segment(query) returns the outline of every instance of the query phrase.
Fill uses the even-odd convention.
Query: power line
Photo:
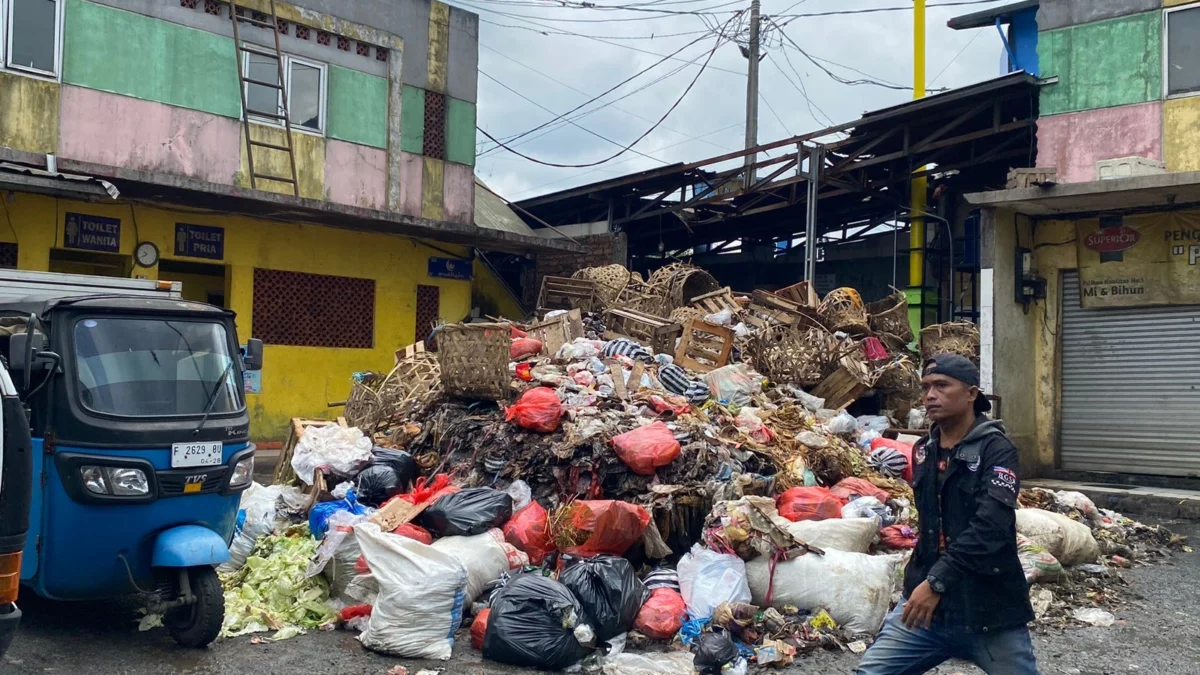
[[[784,56],[796,77],[797,81],[792,81],[771,54],[768,54],[768,58],[776,67],[784,77],[801,95],[805,102],[810,114],[815,122],[822,124],[816,113],[818,110],[824,116],[825,120],[824,124],[831,126],[835,125],[831,117],[810,98],[803,83],[803,79],[799,72],[791,62],[785,50]]]
[[[649,40],[689,36],[712,33],[710,29],[680,32],[631,36],[605,35],[589,35],[555,29],[539,29],[526,26],[500,23],[481,18],[480,22],[499,27],[528,31],[548,36],[553,35],[570,36],[604,40]]]
[[[792,136],[794,135],[789,129],[787,125],[778,114],[762,92],[760,90],[759,95],[760,99],[765,103],[767,107],[781,126],[781,127],[788,136]]]
[[[798,18],[807,18],[848,15],[903,11],[912,11],[912,5],[902,6],[828,11],[798,14],[784,14],[774,15],[774,18],[785,18],[790,20]],[[929,8],[963,6],[995,3],[999,0],[961,0],[954,2],[929,3],[925,6]]]
[[[865,79],[851,80],[838,75],[823,65],[815,58],[802,48],[784,31],[782,27],[772,19],[767,19],[778,28],[780,35],[814,65],[835,81],[849,86],[870,85],[901,91],[911,91],[913,88],[873,79]]]
[[[939,79],[950,67],[973,43],[976,39],[986,31],[975,31],[975,35],[966,44],[929,83],[931,85]]]

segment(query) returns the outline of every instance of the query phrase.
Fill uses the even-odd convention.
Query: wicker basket
[[[575,279],[591,280],[596,282],[597,295],[602,305],[596,311],[602,311],[613,305],[628,285],[634,280],[636,275],[618,263],[606,266],[585,268],[577,271],[571,277]],[[640,276],[637,276],[636,281],[640,283]]]
[[[349,425],[357,427],[369,436],[397,426],[418,415],[443,393],[438,356],[431,352],[415,352],[399,361],[389,374],[370,373],[355,382],[345,408],[345,417]]]
[[[869,333],[866,310],[861,297],[856,290],[846,287],[832,290],[819,305],[818,312],[825,325],[834,331],[842,331],[852,335]]]
[[[824,327],[813,325],[792,326],[777,325],[768,327],[752,338],[751,347],[756,369],[768,377],[772,382],[810,387],[822,381],[838,355],[839,348],[837,340]]]
[[[904,344],[911,342],[914,337],[908,315],[908,304],[906,295],[901,291],[894,289],[894,293],[880,300],[867,304],[866,309],[870,329],[877,334],[891,335]]]
[[[979,361],[979,354],[980,336],[978,327],[974,324],[967,322],[952,322],[928,326],[920,331],[922,361],[938,354],[958,354],[968,358],[978,365]]]
[[[908,355],[903,355],[885,362],[877,370],[876,388],[887,391],[920,391],[920,378],[917,367],[914,361]]]
[[[665,315],[669,314],[677,308],[690,304],[693,298],[719,290],[720,286],[708,272],[698,267],[681,263],[673,263],[654,271],[647,283],[652,294],[665,298],[666,305],[661,313]]]
[[[510,380],[508,365],[510,359],[511,329],[507,324],[476,323],[472,324],[451,324],[444,326],[438,334],[438,355],[440,363],[442,385],[447,395],[484,400],[503,400],[507,398]]]

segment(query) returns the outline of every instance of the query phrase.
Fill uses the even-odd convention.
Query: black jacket
[[[1005,435],[1002,423],[980,416],[965,438],[951,452],[942,489],[942,508],[939,512],[938,485],[938,429],[914,447],[913,485],[919,517],[920,533],[917,547],[905,571],[905,594],[906,598],[931,574],[947,586],[933,618],[947,625],[982,632],[1022,626],[1034,619],[1027,586],[1016,548],[1015,511],[1019,487],[1017,450]],[[939,557],[939,530],[945,531],[946,551]]]

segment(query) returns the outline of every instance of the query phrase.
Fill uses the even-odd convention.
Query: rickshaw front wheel
[[[191,592],[195,597],[195,602],[172,610],[165,615],[164,622],[170,635],[181,646],[192,648],[205,647],[217,638],[222,626],[224,615],[224,600],[222,587],[215,569],[207,567],[188,568],[187,573]]]

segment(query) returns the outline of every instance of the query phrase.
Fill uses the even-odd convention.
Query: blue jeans
[[[864,656],[856,672],[860,675],[920,675],[952,658],[958,658],[970,661],[990,675],[1038,675],[1030,634],[1026,627],[983,633],[969,632],[962,628],[934,625],[929,629],[911,630],[901,622],[904,604],[903,599],[888,616],[877,639]]]

